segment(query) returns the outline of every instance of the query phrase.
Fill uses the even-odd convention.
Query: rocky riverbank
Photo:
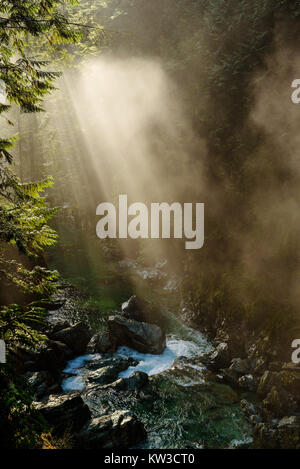
[[[67,292],[65,301],[57,302],[56,309],[49,314],[49,325],[45,331],[46,339],[37,352],[27,352],[24,356],[24,375],[34,390],[36,407],[50,424],[54,438],[60,438],[67,433],[70,437],[70,447],[93,448],[149,447],[154,448],[229,448],[296,448],[299,444],[299,404],[297,399],[300,380],[300,372],[287,368],[282,362],[267,369],[259,348],[247,341],[247,352],[238,357],[227,332],[220,329],[214,337],[214,348],[195,330],[186,328],[189,335],[188,340],[170,335],[164,314],[161,321],[158,313],[154,316],[155,324],[149,322],[149,312],[144,302],[133,297],[123,304],[119,311],[109,317],[102,329],[94,334],[83,321],[77,322],[78,314],[71,316],[72,302]],[[198,333],[201,337],[202,346],[189,340]],[[173,329],[177,330],[181,326],[178,321]]]
[[[261,449],[300,449],[300,368],[285,360],[289,358],[285,348],[276,341],[271,339],[270,334],[265,330],[260,330],[258,335],[245,324],[227,321],[221,315],[213,325],[206,322],[208,318],[203,318],[202,327],[213,342],[216,348],[209,358],[209,366],[220,371],[224,377],[225,381],[238,391],[246,390],[257,395],[259,399],[255,406],[246,400],[241,401],[242,408],[253,427],[253,447]],[[182,320],[195,326],[193,312],[183,304],[180,311]]]

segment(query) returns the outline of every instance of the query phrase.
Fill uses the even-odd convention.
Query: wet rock
[[[233,360],[232,358],[231,364],[229,368],[237,373],[244,375],[249,373],[251,370],[250,364],[248,360],[247,359],[235,358]]]
[[[86,449],[106,449],[129,448],[134,445],[145,439],[147,435],[143,424],[139,421],[135,415],[128,411],[116,411],[110,415],[106,415],[93,419],[83,428],[78,436],[77,441],[78,447]]]
[[[46,401],[33,403],[35,409],[39,410],[47,421],[53,428],[54,434],[63,434],[66,430],[73,431],[79,431],[87,421],[91,418],[91,414],[89,408],[83,401],[79,393],[73,393],[71,394],[56,396],[58,395],[50,395]]]
[[[258,382],[257,378],[256,378],[251,374],[241,376],[238,380],[238,385],[243,389],[250,392],[255,392],[257,388]]]
[[[210,354],[208,358],[210,366],[214,369],[218,369],[225,368],[229,367],[230,363],[230,357],[228,345],[226,342],[223,342],[219,343],[215,350]]]
[[[110,390],[119,391],[134,391],[139,390],[146,386],[148,384],[149,380],[148,376],[145,372],[136,371],[129,376],[131,377],[125,378],[120,378],[112,383],[107,385],[103,386],[103,390],[112,389]]]
[[[101,363],[107,366],[102,366],[94,370],[88,370],[84,375],[84,377],[90,385],[105,385],[113,382],[117,380],[119,373],[125,370],[130,366],[134,366],[137,362],[130,357],[128,358],[114,358],[103,363]],[[97,367],[97,363],[93,365]]]
[[[119,315],[109,317],[108,323],[110,339],[115,340],[118,345],[125,345],[143,353],[161,354],[164,350],[166,345],[166,339],[165,334],[159,326],[142,322],[131,320]]]
[[[102,333],[98,333],[93,336],[88,344],[87,348],[87,352],[90,353],[113,353],[117,350],[116,343],[111,343],[110,337],[108,332],[104,332]]]
[[[68,327],[59,331],[53,335],[54,339],[63,343],[67,345],[74,353],[79,354],[84,353],[89,342],[92,336],[91,332],[87,326],[83,322],[79,322],[73,326]]]
[[[70,360],[73,356],[72,352],[67,345],[59,341],[47,340],[39,347],[37,351],[32,353],[31,361],[33,364],[31,369],[36,371],[43,370],[48,370],[56,374],[60,369],[64,367],[68,360]]]
[[[109,384],[103,385],[99,391],[100,392],[111,390],[116,392],[121,391],[125,391],[126,389],[126,379],[124,378],[120,378]]]

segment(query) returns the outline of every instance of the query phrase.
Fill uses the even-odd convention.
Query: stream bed
[[[67,375],[62,384],[65,392],[79,390],[90,408],[94,417],[120,409],[133,411],[145,425],[149,438],[138,447],[143,448],[222,448],[247,446],[251,444],[251,427],[242,411],[239,403],[241,398],[231,387],[223,383],[222,375],[208,370],[201,361],[201,357],[210,352],[213,347],[201,333],[182,324],[174,317],[170,323],[170,330],[167,336],[167,347],[161,355],[143,354],[126,347],[120,347],[110,360],[122,360],[131,359],[135,362],[117,374],[116,378],[128,378],[134,371],[141,371],[149,375],[149,385],[140,392],[126,393],[95,385],[95,375],[108,364],[103,355],[97,354],[85,355],[70,361],[64,371]]]
[[[93,417],[111,413],[117,410],[130,410],[144,423],[148,437],[139,447],[156,449],[181,448],[230,448],[251,447],[252,437],[252,428],[241,408],[240,401],[245,398],[251,401],[254,397],[246,393],[240,394],[225,383],[222,375],[208,370],[201,360],[214,348],[202,333],[181,323],[176,313],[179,302],[176,280],[165,273],[164,263],[157,264],[154,268],[142,268],[135,262],[124,262],[110,266],[111,273],[118,271],[118,279],[106,284],[102,279],[98,294],[99,276],[91,277],[90,291],[97,292],[93,296],[97,306],[94,313],[82,311],[68,299],[63,309],[50,313],[54,320],[63,316],[72,321],[85,320],[95,332],[103,329],[108,314],[112,314],[119,310],[113,306],[99,316],[99,306],[105,297],[109,299],[114,290],[120,295],[114,298],[114,306],[126,300],[130,294],[135,294],[147,300],[154,301],[159,309],[167,318],[167,347],[161,355],[143,354],[126,347],[119,347],[116,353],[109,356],[94,354],[79,356],[69,362],[64,371],[62,386],[64,392],[79,391],[90,409]],[[129,392],[125,391],[118,391],[106,383],[112,383],[121,378],[127,379],[135,371],[147,373],[149,382],[145,388]],[[109,381],[100,381],[110,367],[118,370]]]

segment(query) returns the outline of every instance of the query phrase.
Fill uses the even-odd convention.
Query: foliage
[[[29,45],[32,38],[43,39],[54,47],[76,42],[80,36],[77,24],[71,24],[64,14],[64,8],[69,4],[78,3],[72,0],[41,0],[32,2],[28,0],[0,0],[0,79],[2,93],[1,98],[0,113],[6,113],[13,104],[18,106],[23,113],[42,112],[42,99],[54,89],[54,81],[60,74],[56,71],[50,71],[45,68],[48,63],[32,55]],[[10,138],[0,138],[0,277],[2,281],[14,283],[21,291],[46,299],[54,291],[58,275],[56,271],[51,272],[47,268],[36,265],[30,270],[19,261],[19,257],[11,256],[13,246],[28,257],[35,259],[36,264],[44,248],[53,244],[58,235],[46,224],[56,211],[48,206],[46,199],[41,195],[52,183],[51,178],[38,182],[23,182],[15,173],[12,152],[17,136]],[[32,397],[22,378],[17,377],[12,352],[19,346],[34,347],[43,337],[40,331],[45,311],[34,303],[24,305],[10,304],[2,307],[0,311],[0,337],[5,340],[8,352],[8,363],[0,367],[0,385],[1,389],[0,406],[0,428],[1,446],[9,448],[35,447],[45,426],[40,417],[31,407]],[[13,125],[10,119],[6,119],[9,124]]]
[[[15,376],[15,371],[8,363],[5,367],[1,366],[0,371],[0,387],[1,391],[0,396],[0,447],[7,449],[22,449],[38,447],[41,443],[41,434],[49,429],[42,416],[32,406],[32,394],[25,382],[21,377]]]

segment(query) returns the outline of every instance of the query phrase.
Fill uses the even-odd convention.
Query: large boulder
[[[107,362],[104,361],[102,366],[97,369],[89,369],[85,372],[84,377],[89,385],[103,385],[111,383],[117,379],[120,372],[126,370],[129,366],[133,366],[137,364],[137,363],[133,358],[129,357],[127,358],[120,357],[116,358],[112,358],[112,360],[107,360]]]
[[[164,351],[166,344],[166,339],[165,334],[159,326],[155,325],[128,319],[120,315],[112,316],[108,319],[109,332],[111,341],[116,341],[118,346],[125,345],[142,353],[160,354]]]
[[[84,449],[110,449],[129,448],[134,445],[145,439],[147,435],[143,424],[139,421],[135,415],[128,411],[117,411],[109,415],[105,415],[91,420],[80,432],[77,439],[77,447]]]
[[[92,417],[89,409],[82,399],[79,393],[72,393],[65,395],[50,395],[46,401],[33,403],[35,409],[39,410],[47,421],[53,428],[53,434],[62,434],[66,431],[79,431],[87,421]]]
[[[108,332],[101,332],[103,333],[98,333],[93,336],[90,341],[87,347],[87,352],[90,353],[101,353],[99,354],[108,353],[113,353],[115,352],[117,347],[115,342],[111,342],[110,337]]]
[[[126,302],[122,303],[121,307],[122,315],[128,319],[136,320],[137,321],[155,324],[164,329],[165,329],[167,324],[168,318],[163,312],[158,309],[150,302],[133,295]]]
[[[52,336],[57,341],[61,342],[67,345],[73,352],[77,354],[81,354],[85,352],[87,345],[91,339],[92,335],[91,331],[89,329],[84,322],[79,322],[72,326],[68,327],[59,331]]]

